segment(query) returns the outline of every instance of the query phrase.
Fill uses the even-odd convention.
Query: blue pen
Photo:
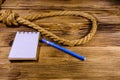
[[[85,57],[75,53],[76,52],[73,52],[69,50],[58,45],[54,43],[43,38],[42,37],[41,42],[46,43],[51,46],[60,50],[66,53],[79,59],[83,61],[87,60],[86,59]]]

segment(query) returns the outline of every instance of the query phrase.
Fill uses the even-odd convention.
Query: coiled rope
[[[32,27],[34,29],[39,30],[37,31],[41,32],[41,34],[47,37],[48,37],[54,41],[64,45],[73,46],[80,45],[85,43],[92,39],[92,38],[95,34],[97,29],[97,23],[96,18],[91,15],[87,13],[76,11],[58,11],[46,13],[38,14],[31,15],[24,17],[20,17],[17,13],[13,12],[10,10],[1,10],[0,13],[0,21],[5,24],[11,26],[13,25],[18,26],[19,24],[23,25],[27,25],[28,27]],[[69,40],[59,37],[56,35],[48,31],[36,24],[31,21],[36,20],[37,20],[41,18],[53,17],[55,16],[76,16],[80,17],[81,16],[86,18],[90,20],[92,24],[92,25],[91,29],[87,35],[80,39],[74,40]]]

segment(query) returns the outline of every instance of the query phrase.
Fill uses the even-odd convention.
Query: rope
[[[11,25],[18,26],[19,24],[23,25],[27,25],[27,26],[37,30],[40,32],[41,32],[41,34],[47,37],[48,37],[54,41],[64,45],[73,46],[80,45],[85,43],[92,39],[92,38],[95,34],[97,29],[97,23],[96,18],[91,15],[87,13],[76,11],[58,11],[46,13],[38,14],[31,15],[23,17],[20,17],[17,13],[13,12],[10,10],[3,10],[1,11],[0,12],[0,21],[5,24],[9,26],[13,26]],[[37,20],[42,18],[53,17],[55,16],[79,16],[77,17],[81,16],[86,18],[90,20],[92,24],[91,30],[89,32],[86,36],[80,39],[74,40],[69,40],[62,38],[61,38],[50,32],[32,22],[33,20]]]

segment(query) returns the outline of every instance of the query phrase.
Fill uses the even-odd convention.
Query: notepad
[[[37,50],[39,39],[40,33],[38,32],[17,32],[15,38],[11,49],[8,57],[9,60],[37,60]]]

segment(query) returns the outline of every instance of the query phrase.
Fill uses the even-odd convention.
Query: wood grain
[[[0,59],[1,70],[4,71],[0,73],[0,77],[1,79],[5,77],[11,78],[24,79],[34,78],[42,80],[43,79],[56,79],[65,80],[65,79],[69,80],[90,79],[99,79],[97,80],[104,79],[102,78],[113,80],[111,79],[119,80],[120,78],[119,76],[120,72],[118,71],[120,68],[120,57],[118,56],[120,51],[120,48],[118,47],[66,47],[69,48],[69,49],[86,56],[87,58],[88,59],[84,62],[83,62],[68,55],[58,50],[51,47],[41,47],[39,55],[39,58],[37,62],[23,61],[19,61],[9,62],[7,58],[10,48],[11,47],[4,47],[0,49],[0,52],[2,52],[1,56],[0,54],[1,61]]]
[[[1,9],[11,9],[15,12],[19,14],[19,16],[26,16],[32,14],[36,14],[53,11],[66,10],[82,11],[86,12],[95,16],[98,21],[98,29],[96,34],[91,41],[83,45],[74,47],[69,47],[63,46],[79,54],[84,55],[87,59],[87,60],[83,62],[60,51],[47,45],[40,42],[38,52],[38,60],[36,61],[9,61],[7,57],[8,57],[12,44],[13,39],[14,41],[15,33],[18,31],[37,31],[22,25],[17,27],[9,27],[4,24],[0,23],[0,80],[120,80],[120,26],[120,1],[118,0],[43,0],[5,0],[5,2],[1,5]],[[82,17],[62,16],[58,17],[56,17],[46,18],[35,21],[34,22],[34,23],[39,25],[44,28],[61,37],[68,39],[78,39],[84,36],[89,30],[91,26],[89,20],[86,19]]]

